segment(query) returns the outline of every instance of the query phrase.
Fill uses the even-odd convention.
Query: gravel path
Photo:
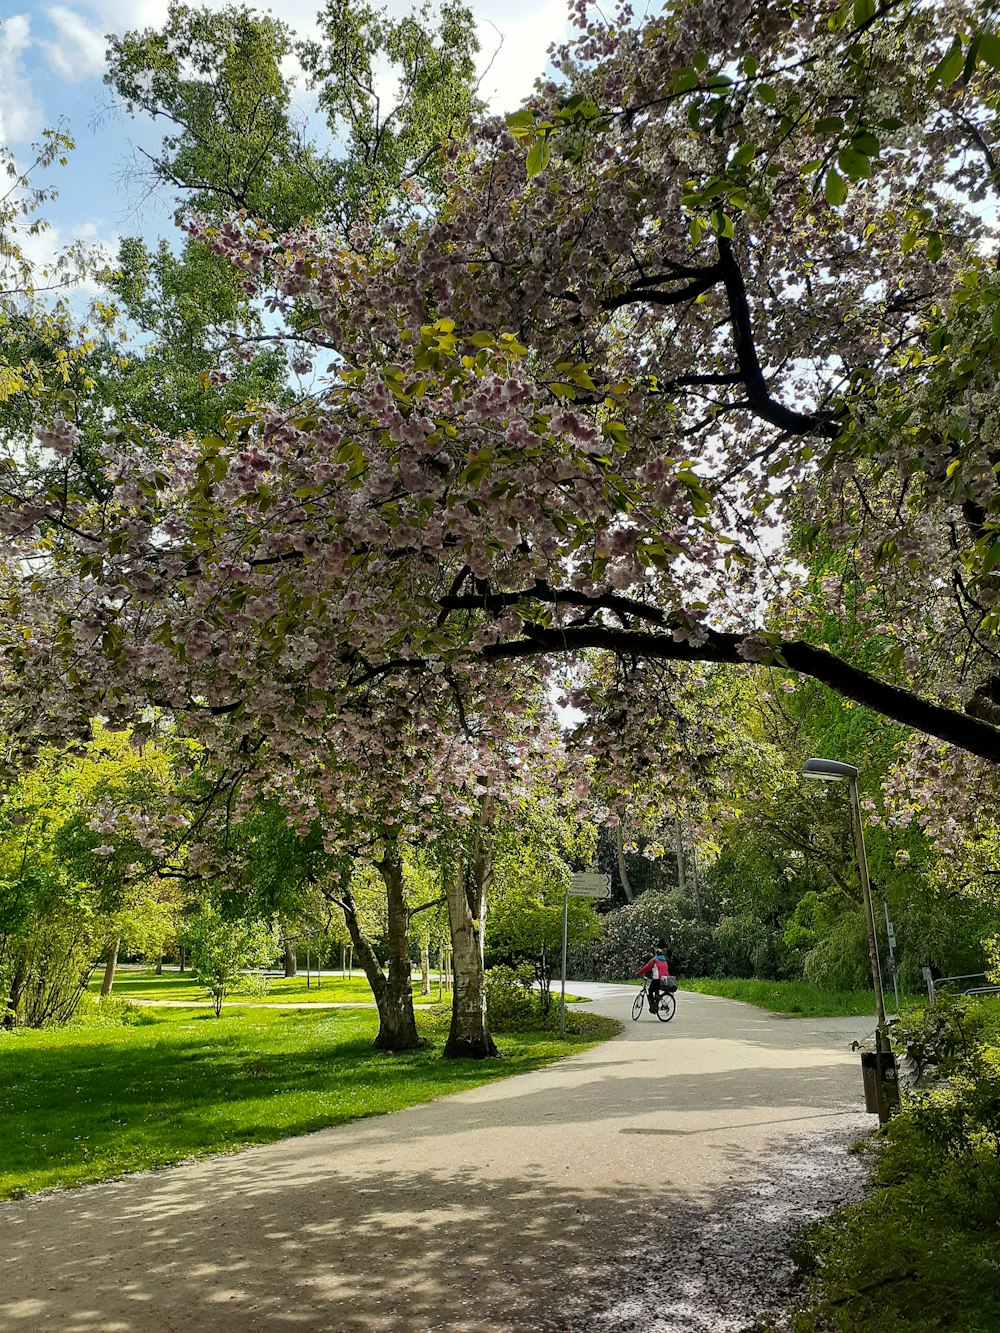
[[[153,1333],[483,1333],[732,1332],[776,1308],[787,1273],[785,1235],[799,1220],[859,1188],[857,1168],[842,1146],[872,1125],[859,1111],[860,1073],[849,1043],[873,1025],[865,1020],[790,1020],[718,998],[681,993],[674,1022],[627,1019],[634,989],[573,984],[574,993],[594,996],[594,1009],[626,1019],[624,1037],[538,1071],[418,1107],[226,1157],[0,1206],[0,1333]]]

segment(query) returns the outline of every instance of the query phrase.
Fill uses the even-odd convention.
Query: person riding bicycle
[[[661,982],[670,976],[669,968],[665,955],[665,947],[662,943],[657,945],[655,952],[646,964],[639,971],[637,975],[641,976],[650,975],[649,999],[650,1012],[656,1013],[658,1006],[661,989]]]

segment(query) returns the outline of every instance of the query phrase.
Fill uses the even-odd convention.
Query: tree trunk
[[[117,965],[121,937],[116,935],[109,945],[106,955],[105,969],[100,994],[103,999],[111,996]]]
[[[372,991],[380,1017],[380,1032],[388,1006],[387,1001],[387,983],[378,960],[357,918],[356,907],[353,897],[349,889],[344,889],[341,896],[347,928],[353,943],[346,952],[356,950]]]
[[[7,1003],[7,1009],[4,1015],[4,1027],[11,1029],[17,1026],[18,1018],[18,1012],[28,973],[28,950],[23,948],[18,956],[15,966]]]
[[[485,1059],[499,1054],[489,1032],[486,1005],[484,956],[483,951],[486,898],[491,871],[491,859],[482,827],[475,831],[473,846],[462,867],[445,871],[445,883],[454,962],[454,984],[451,1026],[444,1052],[446,1058]],[[489,816],[484,801],[483,820]]]
[[[183,944],[179,944],[178,947],[179,972],[183,974],[185,972],[186,958],[185,948]]]
[[[386,887],[388,928],[388,971],[385,1012],[380,1008],[380,1030],[375,1043],[376,1049],[396,1052],[414,1049],[423,1043],[417,1032],[413,1003],[411,970],[409,956],[409,910],[406,898],[401,855],[398,844],[388,842],[381,860],[374,862]]]
[[[297,959],[294,945],[291,938],[286,934],[283,938],[283,962],[284,976],[287,978],[295,977],[297,973]]]
[[[430,945],[429,940],[425,940],[421,947],[421,995],[430,995],[431,991],[430,974]]]
[[[155,975],[162,975],[163,969],[163,955],[161,950],[158,955],[155,970]]]
[[[623,837],[623,828],[620,821],[615,827],[615,844],[619,876],[623,892],[628,903],[634,903],[634,896],[629,879],[626,864]]]
[[[686,894],[686,881],[682,822],[678,818],[675,822],[675,831],[678,889],[681,894]]]
[[[697,843],[695,842],[692,852],[691,864],[692,874],[692,889],[697,918],[700,923],[703,918],[703,914],[697,860]]]

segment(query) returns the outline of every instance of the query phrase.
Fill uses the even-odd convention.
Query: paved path
[[[660,1281],[670,1289],[670,1228],[680,1241],[773,1167],[774,1155],[791,1143],[829,1142],[830,1132],[856,1121],[860,1076],[849,1042],[873,1025],[861,1019],[793,1020],[713,997],[681,993],[674,1021],[628,1020],[634,989],[573,984],[574,992],[593,995],[595,1009],[627,1020],[625,1036],[544,1069],[417,1107],[230,1156],[0,1207],[0,1333],[197,1333],[402,1333],[586,1329],[619,1293],[652,1216],[658,1217]]]

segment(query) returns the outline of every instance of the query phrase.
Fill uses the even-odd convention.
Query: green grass
[[[242,995],[236,992],[226,999],[225,1005],[254,1004],[287,1002],[302,1003],[344,1003],[373,1004],[374,1000],[369,984],[362,973],[349,980],[330,976],[323,977],[321,986],[317,987],[315,975],[308,990],[305,975],[301,974],[293,978],[275,977],[270,979],[268,993],[261,995]],[[118,999],[137,1000],[207,1001],[209,992],[188,973],[166,972],[160,976],[151,970],[121,970],[116,974],[112,995]],[[430,997],[419,994],[419,979],[413,996],[416,1004],[438,1003],[438,987],[434,983]],[[102,975],[99,969],[90,980],[89,990],[96,994],[100,992]],[[450,1003],[450,992],[445,990],[445,997]]]
[[[801,1017],[874,1016],[875,1011],[874,993],[868,991],[828,991],[802,981],[769,981],[753,979],[709,979],[684,979],[679,981],[680,988],[748,1003],[778,1013]]]
[[[45,1188],[70,1186],[308,1132],[368,1115],[381,1114],[529,1070],[615,1035],[620,1025],[593,1015],[573,1015],[577,1034],[527,1033],[498,1037],[502,1061],[446,1061],[440,1056],[450,1016],[445,1010],[422,1011],[419,1022],[429,1046],[407,1055],[384,1056],[370,1050],[378,1019],[373,1011],[233,1009],[218,1019],[204,1010],[146,1010],[136,1026],[72,1025],[66,1028],[0,1034],[0,1198],[18,1197]]]

